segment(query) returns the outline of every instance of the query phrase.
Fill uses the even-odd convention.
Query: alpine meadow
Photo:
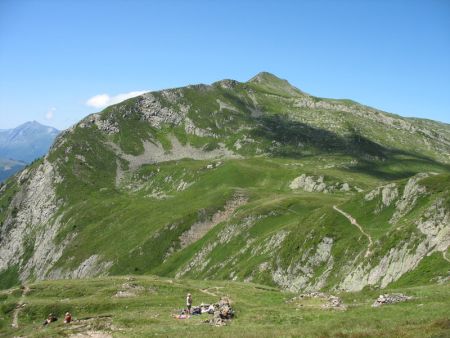
[[[197,336],[308,337],[442,337],[450,333],[449,245],[450,241],[450,125],[429,120],[397,116],[352,101],[315,97],[300,90],[272,74],[263,72],[246,82],[228,80],[145,93],[88,116],[58,136],[47,154],[4,182],[0,191],[0,288],[0,331],[2,336],[50,337],[56,336],[99,337]],[[205,314],[180,321],[171,317],[187,292],[192,292],[194,304],[217,302],[222,297],[229,298],[235,317],[223,321],[224,326],[204,324]],[[59,321],[42,329],[40,323],[50,312],[60,315],[69,310],[79,320],[68,326]],[[392,295],[402,296],[399,303],[386,301]],[[371,306],[383,294],[382,306]]]

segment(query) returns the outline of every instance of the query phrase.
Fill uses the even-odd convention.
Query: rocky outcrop
[[[429,174],[425,173],[420,173],[409,179],[404,189],[402,197],[397,201],[396,205],[396,209],[390,221],[392,223],[396,223],[400,218],[408,213],[414,206],[418,198],[422,195],[426,193],[425,187],[419,184],[420,180],[429,176]]]
[[[376,213],[378,213],[386,207],[388,207],[397,199],[399,195],[398,188],[396,183],[389,183],[391,184],[384,185],[376,188],[368,193],[364,197],[366,201],[371,201],[376,198],[380,198],[380,201],[374,211]]]
[[[98,129],[107,134],[115,134],[119,132],[119,127],[118,123],[110,119],[102,119],[101,114],[94,114],[89,117],[88,116],[88,121],[96,125]],[[82,123],[80,126],[83,127]]]
[[[83,278],[102,275],[106,275],[108,273],[108,269],[112,266],[112,262],[104,261],[102,260],[100,255],[95,254],[91,256],[84,261],[73,271],[66,273],[64,277],[75,278]]]
[[[426,209],[422,216],[416,223],[417,227],[421,233],[425,235],[430,249],[434,251],[440,251],[445,253],[450,245],[450,210],[444,199],[438,198],[430,207]]]
[[[0,251],[0,272],[14,265],[20,266],[20,280],[25,280],[33,275],[37,278],[44,278],[52,266],[60,257],[65,246],[71,238],[66,238],[58,245],[53,243],[60,226],[60,218],[53,218],[62,202],[57,200],[55,192],[55,184],[59,183],[62,179],[59,175],[55,166],[44,157],[43,163],[33,169],[26,169],[17,177],[17,181],[20,185],[20,189],[11,202],[10,209],[14,211],[10,213],[1,228]]]
[[[107,272],[112,262],[102,262],[99,255],[93,255],[80,264],[75,270],[69,270],[53,269],[55,263],[60,259],[66,246],[77,236],[73,231],[64,238],[56,240],[59,231],[62,225],[61,221],[63,214],[56,215],[62,203],[56,196],[55,187],[62,179],[59,175],[56,165],[44,158],[43,162],[34,169],[28,169],[22,172],[17,178],[18,182],[22,182],[20,190],[15,196],[11,204],[15,215],[11,214],[1,228],[0,257],[0,272],[14,265],[18,266],[20,280],[24,281],[32,277],[39,279],[50,278],[78,278],[96,276]]]
[[[305,251],[302,256],[301,259],[292,263],[286,268],[282,268],[280,262],[277,263],[278,268],[272,272],[272,278],[275,283],[284,289],[289,291],[296,292],[301,290],[306,291],[319,290],[324,286],[327,278],[334,264],[334,259],[331,253],[333,243],[333,239],[325,236],[317,246]],[[316,278],[314,278],[315,272],[318,267],[324,265],[325,265],[324,271]]]
[[[366,261],[361,262],[355,266],[350,265],[342,270],[345,277],[337,288],[353,291],[358,291],[367,285],[378,285],[383,288],[392,282],[400,278],[403,274],[416,268],[422,259],[436,251],[445,252],[450,245],[450,211],[442,199],[438,199],[423,212],[421,218],[416,222],[417,230],[421,233],[412,233],[408,240],[400,242],[394,246],[387,252],[382,254],[381,258],[374,266]],[[345,271],[349,271],[347,275]]]
[[[294,179],[289,185],[290,189],[294,190],[301,189],[307,192],[321,192],[326,193],[338,191],[347,192],[351,190],[349,183],[343,183],[337,182],[332,184],[328,184],[324,182],[324,176],[307,176],[306,174],[302,174],[302,175]]]
[[[104,260],[101,255],[95,254],[86,259],[82,262],[75,269],[67,268],[55,268],[50,270],[45,278],[54,279],[63,279],[84,278],[102,276],[108,275],[108,269],[112,266],[112,262]]]
[[[210,129],[204,129],[197,127],[195,123],[190,119],[186,117],[184,121],[184,129],[187,134],[195,135],[201,137],[206,137],[219,138],[219,136],[211,131]]]
[[[297,189],[301,189],[308,192],[323,192],[326,190],[327,186],[324,182],[324,177],[322,176],[316,178],[312,176],[307,176],[306,174],[302,174],[302,175],[296,178],[290,183],[289,187],[294,190]]]
[[[210,261],[208,257],[213,250],[220,245],[225,245],[238,236],[243,234],[256,223],[257,220],[267,217],[267,215],[263,215],[255,216],[251,215],[244,218],[239,222],[226,224],[226,225],[217,235],[214,241],[211,241],[203,246],[201,250],[196,253],[176,274],[176,278],[180,278],[190,272],[197,272],[199,273],[205,270]],[[226,262],[221,262],[222,267],[235,260],[252,245],[252,241],[248,239],[246,246],[237,252],[235,256],[229,258]]]
[[[163,105],[152,93],[147,93],[139,97],[138,102],[138,110],[141,112],[142,120],[149,122],[154,128],[159,128],[164,125],[176,126],[181,124],[190,107],[182,104],[178,105],[179,109],[177,111],[171,108],[167,105]],[[177,102],[182,96],[181,90],[167,90],[161,92],[162,95],[168,102],[173,103]]]
[[[208,151],[194,147],[189,144],[182,145],[175,136],[169,135],[168,139],[171,144],[171,150],[166,150],[159,142],[143,141],[144,153],[137,155],[125,154],[115,143],[109,142],[108,144],[117,156],[128,163],[128,171],[132,173],[145,164],[152,164],[188,158],[199,160],[223,158],[240,158],[241,156],[234,153],[226,148],[224,144],[220,143],[218,148]],[[118,168],[116,174],[116,185],[120,185],[124,175],[125,170],[118,161]]]

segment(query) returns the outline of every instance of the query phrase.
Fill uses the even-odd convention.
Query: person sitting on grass
[[[72,317],[70,313],[68,312],[66,312],[64,319],[64,323],[67,324],[71,322],[72,321]]]
[[[183,309],[179,315],[172,315],[174,318],[179,319],[186,319],[190,318],[189,314],[187,309]]]
[[[43,324],[44,326],[56,321],[57,321],[57,317],[54,314],[50,313],[47,318],[44,322]]]

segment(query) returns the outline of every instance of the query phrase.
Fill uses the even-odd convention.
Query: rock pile
[[[219,303],[213,304],[214,308],[213,318],[210,320],[205,321],[205,322],[215,326],[222,326],[227,325],[227,324],[234,316],[234,311],[231,306],[231,302],[228,297],[224,297],[220,299]]]
[[[412,297],[404,295],[399,293],[400,294],[384,294],[380,295],[377,299],[372,305],[372,307],[378,307],[382,305],[398,303],[399,302],[403,302],[412,299]]]
[[[342,311],[347,309],[346,305],[344,305],[342,301],[339,297],[331,295],[330,295],[327,300],[327,302],[322,305],[322,308],[325,309],[329,309],[342,310]]]

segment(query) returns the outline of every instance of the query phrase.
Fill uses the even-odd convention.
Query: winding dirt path
[[[373,245],[373,241],[370,235],[364,231],[364,230],[358,223],[355,218],[354,219],[351,215],[340,209],[335,205],[332,208],[342,214],[344,216],[349,220],[351,224],[355,225],[364,236],[367,237],[367,238],[369,242],[368,248],[365,254],[365,257],[369,256],[371,253],[371,249]]]
[[[14,328],[18,328],[19,327],[18,322],[19,313],[25,304],[25,299],[26,293],[27,295],[30,290],[30,288],[26,285],[25,285],[20,299],[14,310],[13,315],[12,327]]]
[[[209,291],[207,290],[209,289],[199,289],[199,291],[201,291],[203,293],[216,297],[218,297],[216,294]]]

